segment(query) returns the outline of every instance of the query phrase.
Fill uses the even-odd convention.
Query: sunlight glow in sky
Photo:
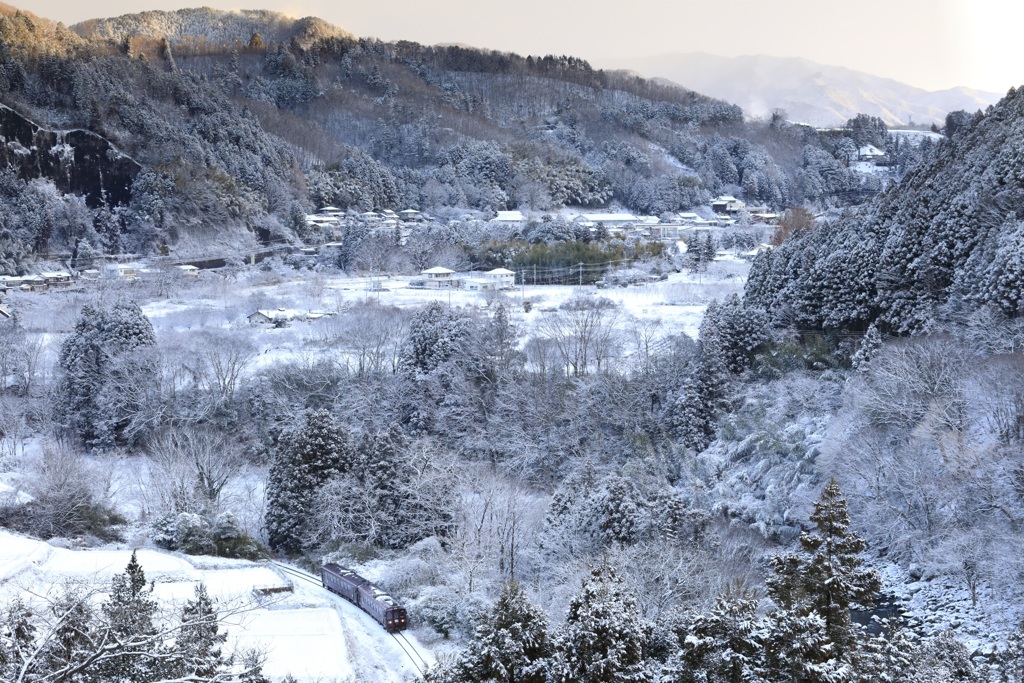
[[[316,15],[359,36],[413,40],[424,44],[458,43],[524,54],[568,54],[585,58],[600,68],[616,68],[616,58],[672,53],[703,52],[727,56],[758,54],[805,58],[825,64],[843,66],[934,90],[961,85],[1000,93],[1024,82],[1024,43],[1017,34],[1024,18],[1024,7],[1001,0],[859,0],[850,4],[812,0],[632,0],[627,3],[604,3],[581,0],[369,0],[342,2],[332,0],[252,0],[241,7],[279,11],[294,16]],[[99,16],[112,16],[151,9],[172,9],[203,4],[223,9],[239,8],[239,0],[95,0],[89,4],[67,0],[36,0],[21,6],[39,15],[69,24]]]

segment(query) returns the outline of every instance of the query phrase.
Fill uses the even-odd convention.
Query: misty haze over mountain
[[[942,123],[947,112],[959,110],[976,111],[995,103],[1002,95],[963,87],[937,91],[928,91],[893,80],[842,67],[824,65],[802,58],[784,58],[759,55],[730,58],[703,53],[672,53],[624,60],[616,66],[635,70],[644,76],[666,78],[694,91],[740,105],[749,116],[763,116],[778,108],[786,110],[790,119],[818,126],[840,125],[858,113],[881,117],[889,126],[912,123]]]

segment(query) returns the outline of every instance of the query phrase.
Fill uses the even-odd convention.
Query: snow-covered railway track
[[[402,632],[389,633],[407,657],[414,668],[422,678],[430,665],[412,642]],[[288,577],[301,580],[314,585],[328,593],[333,597],[344,599],[324,587],[321,579],[310,573],[275,561],[269,561],[272,565]]]
[[[302,580],[322,588],[323,586],[322,581],[314,575],[299,569],[285,565],[275,561],[270,561],[270,564],[274,566],[288,577]]]
[[[403,649],[412,654],[409,655],[414,665],[420,672],[422,676],[429,667],[429,664],[411,641],[401,631],[391,634]]]

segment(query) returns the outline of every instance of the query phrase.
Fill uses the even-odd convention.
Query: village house
[[[858,159],[861,161],[877,161],[883,159],[886,153],[870,143],[859,148],[858,153]]]
[[[497,291],[499,288],[496,282],[494,281],[482,278],[466,278],[461,280],[465,289],[472,292],[483,291]]]
[[[45,278],[38,275],[28,275],[20,278],[21,283],[19,287],[22,291],[31,291],[33,292],[46,291],[47,285]]]
[[[620,213],[593,213],[589,214],[581,214],[575,217],[573,223],[581,224],[590,227],[596,227],[599,223],[609,230],[616,229],[623,229],[634,225],[639,222],[638,218],[632,214]]]
[[[43,272],[39,274],[45,281],[48,288],[64,288],[71,287],[73,283],[71,274],[63,271],[53,271],[49,272]]]
[[[199,273],[199,268],[193,265],[180,265],[176,266],[177,271],[181,274],[191,277],[198,277]]]
[[[283,327],[293,320],[300,316],[298,311],[281,308],[276,309],[259,309],[255,312],[249,315],[247,319],[251,324],[268,325],[272,325],[276,327]]]
[[[423,215],[419,211],[411,209],[407,209],[398,212],[399,219],[404,222],[411,222],[423,220]]]
[[[721,214],[732,215],[744,210],[746,206],[744,202],[729,195],[724,195],[714,199],[711,205],[713,211],[717,214]]]
[[[116,278],[133,281],[139,278],[139,270],[137,266],[124,264],[107,264],[104,269],[104,274],[111,278]]]
[[[685,226],[678,223],[659,223],[661,224],[649,226],[649,234],[652,239],[669,239],[674,240],[679,238],[680,232]]]
[[[522,212],[517,210],[511,211],[496,211],[497,215],[488,222],[509,225],[516,224],[520,224],[526,221],[526,218]]]
[[[421,281],[423,287],[430,289],[458,288],[462,284],[460,280],[454,278],[455,271],[442,267],[434,267],[421,272],[425,279]]]
[[[484,279],[493,284],[495,289],[502,290],[515,288],[515,272],[504,268],[496,268],[484,273]]]

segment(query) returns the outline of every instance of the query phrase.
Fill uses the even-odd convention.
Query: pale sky
[[[295,16],[316,15],[357,35],[391,40],[406,39],[426,44],[457,43],[523,54],[566,54],[586,58],[596,67],[616,68],[616,58],[680,52],[705,52],[726,56],[762,54],[785,57],[802,57],[826,64],[848,67],[932,90],[962,85],[1001,93],[1024,82],[1024,42],[1019,35],[1024,22],[1024,5],[1007,0],[731,0],[631,0],[624,2],[569,0],[371,0],[340,2],[333,0],[199,0],[192,2],[177,0],[35,0],[25,4],[7,1],[39,15],[70,24],[89,18],[155,9],[174,9],[202,4],[223,9],[269,9]]]

